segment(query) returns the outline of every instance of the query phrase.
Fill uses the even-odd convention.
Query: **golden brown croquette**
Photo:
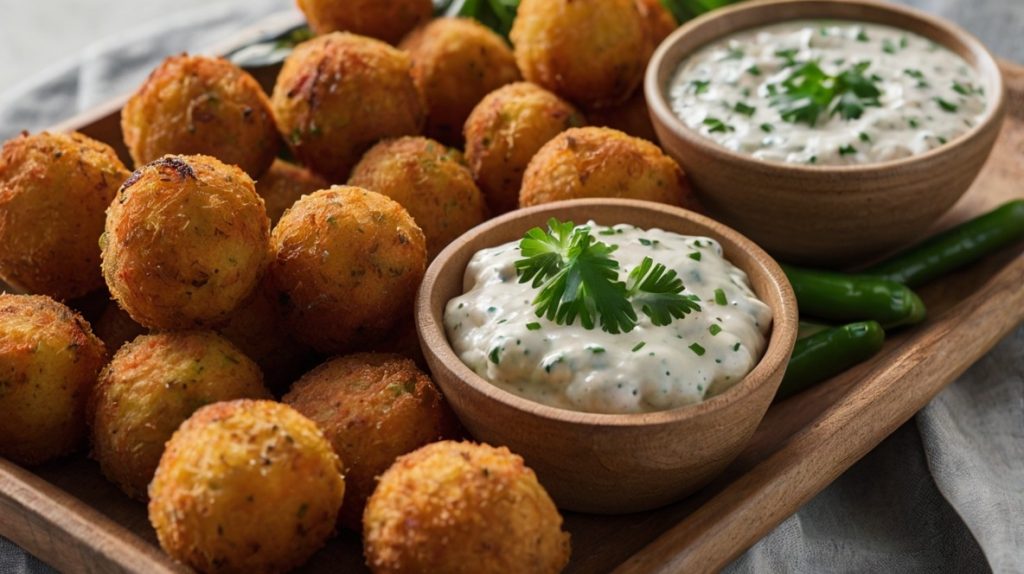
[[[264,199],[266,209],[271,225],[275,225],[285,211],[289,208],[301,197],[330,186],[326,180],[306,168],[281,160],[277,159],[255,184],[257,193]]]
[[[268,255],[269,223],[262,199],[256,194],[252,180],[241,170],[207,156],[167,156],[139,169],[120,189],[107,214],[106,230],[102,239],[104,276],[112,295],[136,322],[152,329],[181,329],[214,326],[224,321],[251,293],[262,275]]]
[[[122,110],[121,121],[125,142],[137,168],[169,154],[201,154],[215,157],[227,164],[236,165],[255,179],[272,164],[280,146],[280,142],[268,97],[253,77],[224,58],[181,55],[168,58],[157,68],[127,102]]]
[[[400,458],[380,479],[379,485],[368,503],[364,517],[364,547],[368,565],[375,574],[435,572],[484,574],[514,572],[552,574],[560,572],[568,562],[570,554],[570,535],[562,530],[562,518],[549,496],[520,457],[503,447],[445,441],[428,445]]]
[[[378,141],[385,138],[419,134],[424,126],[425,108],[422,97],[412,78],[410,58],[407,54],[379,41],[347,33],[332,33],[302,43],[288,56],[278,77],[272,99],[278,127],[297,159],[333,182],[346,181],[352,168],[366,150]]]
[[[529,206],[569,199],[604,197],[636,199],[687,206],[693,203],[688,182],[679,166],[653,143],[607,128],[586,127],[570,129],[545,144],[531,161],[525,173],[520,196],[520,206]]]
[[[649,56],[649,46],[643,20],[634,0],[521,0],[511,34],[517,62],[525,78],[587,108],[611,106],[625,101],[639,84]]]
[[[412,360],[396,355],[366,353],[339,357],[326,362],[300,378],[282,400],[318,424],[343,462],[346,481],[346,493],[341,515],[341,525],[360,532],[363,510],[376,485],[377,477],[389,468],[397,457],[432,442],[456,437],[458,433],[456,420],[441,395],[428,376],[418,369]]]
[[[348,184],[383,194],[402,205],[414,219],[425,235],[429,260],[434,257],[453,240],[471,228],[483,222],[487,216],[485,201],[460,153],[435,141],[420,137],[407,137],[381,142],[368,151],[354,169]]]
[[[534,84],[523,82],[505,86],[489,94],[474,108],[464,126],[466,159],[474,178],[485,195],[492,212],[503,213],[517,208],[523,174],[530,160],[543,145],[565,130],[585,125],[586,120],[577,109],[554,94]]]
[[[0,294],[0,426],[0,455],[22,465],[36,465],[71,452],[79,447],[86,435],[86,412],[88,399],[107,356],[103,343],[93,335],[89,324],[77,313],[46,296]]]
[[[311,28],[318,34],[322,35],[333,32],[346,31],[379,39],[394,44],[416,26],[429,20],[433,13],[433,3],[429,0],[297,0],[297,4],[306,16]]]
[[[130,174],[110,146],[77,133],[62,134],[44,132],[33,136],[25,132],[5,143],[0,154],[0,278],[13,287],[31,293],[48,295],[60,301],[77,298],[103,287],[103,279],[99,269],[100,255],[98,240],[103,231],[104,213],[122,183]]]
[[[217,330],[257,364],[263,372],[265,384],[275,393],[283,392],[303,373],[316,364],[316,355],[311,349],[295,340],[288,332],[279,315],[265,279],[249,299],[230,316],[227,323]]]
[[[321,547],[334,530],[345,487],[339,459],[315,424],[286,405],[269,401],[238,400],[216,403],[199,409],[175,433],[167,445],[150,488],[149,519],[164,550],[173,558],[201,572],[284,572],[302,564]]]
[[[400,318],[411,313],[413,299],[425,270],[426,250],[423,232],[400,204],[378,193],[351,186],[337,186],[303,197],[287,212],[275,228],[271,240],[274,259],[269,266],[268,281],[285,323],[296,339],[325,354],[345,352],[358,344],[367,344],[384,336]]]
[[[200,407],[217,402],[242,398],[267,399],[271,396],[264,386],[259,367],[223,337],[207,331],[186,331],[143,335],[121,348],[101,374],[90,404],[93,457],[98,461],[105,476],[133,498],[146,501],[147,487],[155,472],[166,443],[178,427]]]
[[[517,81],[521,78],[512,50],[501,36],[474,20],[463,18],[438,18],[415,30],[398,47],[409,52],[413,63],[412,74],[426,101],[428,112],[425,134],[451,146],[461,146],[463,125],[472,110],[483,97],[501,86]]]

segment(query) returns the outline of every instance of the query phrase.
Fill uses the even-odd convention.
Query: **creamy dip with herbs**
[[[518,241],[477,252],[464,273],[464,294],[448,302],[443,319],[449,340],[460,359],[482,377],[499,387],[533,401],[560,408],[599,413],[643,413],[697,403],[732,386],[752,370],[764,352],[772,317],[770,308],[754,296],[745,273],[723,258],[721,245],[706,237],[685,236],[657,229],[644,230],[631,225],[602,226],[588,223],[596,240],[619,248],[613,253],[619,264],[620,281],[647,256],[677,272],[685,287],[681,294],[699,302],[700,309],[660,327],[637,309],[638,323],[633,330],[613,335],[597,327],[588,331],[578,322],[563,326],[537,316],[532,302],[538,293],[529,283],[519,283],[515,262],[522,258]]]
[[[918,34],[882,25],[842,21],[795,21],[744,31],[707,46],[682,63],[668,89],[673,111],[692,129],[734,151],[767,161],[825,165],[862,164],[886,161],[923,153],[962,135],[977,124],[987,109],[986,95],[975,70],[961,57]]]

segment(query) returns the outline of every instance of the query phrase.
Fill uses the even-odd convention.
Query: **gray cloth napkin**
[[[1019,328],[881,445],[727,568],[728,573],[990,572],[1024,574],[1024,328]],[[0,95],[0,139],[5,139],[23,129],[38,130],[135,88],[153,66],[165,56],[187,50],[199,51],[282,6],[281,0],[252,0],[221,4],[199,11],[185,13],[102,42],[82,52],[80,57]],[[958,22],[980,37],[997,55],[1024,63],[1024,0],[902,0]],[[46,565],[0,537],[0,574],[52,573]]]

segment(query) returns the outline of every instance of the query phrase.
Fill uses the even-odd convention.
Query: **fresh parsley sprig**
[[[552,218],[546,231],[538,227],[529,230],[519,244],[522,257],[515,264],[520,283],[528,283],[539,292],[533,302],[536,314],[558,324],[571,325],[578,319],[585,329],[592,329],[599,324],[604,331],[614,334],[632,331],[636,326],[638,317],[633,305],[634,301],[655,325],[666,325],[672,321],[700,308],[693,298],[681,295],[683,284],[676,274],[648,257],[628,275],[629,282],[618,281],[619,263],[612,256],[618,247],[596,241],[588,226],[576,226],[572,221],[562,222]]]
[[[871,63],[862,61],[835,75],[828,74],[814,61],[798,64],[792,73],[780,84],[770,102],[772,106],[779,108],[780,115],[786,121],[814,126],[822,114],[832,116],[837,114],[846,120],[859,118],[867,106],[879,107],[881,92],[874,76],[864,75]]]

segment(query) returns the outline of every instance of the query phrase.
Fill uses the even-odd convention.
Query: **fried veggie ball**
[[[86,410],[88,399],[107,356],[103,343],[94,336],[88,323],[79,315],[64,305],[44,296],[0,294],[0,426],[0,455],[22,465],[39,464],[74,451],[86,436]]]
[[[425,271],[426,249],[423,232],[400,204],[378,193],[351,186],[337,186],[301,198],[283,217],[274,230],[271,241],[274,258],[268,270],[268,281],[285,323],[296,339],[325,354],[346,352],[356,344],[366,344],[385,336],[398,319],[411,313],[413,299]]]
[[[147,487],[155,472],[166,443],[177,428],[200,407],[217,402],[243,398],[260,399],[271,398],[264,385],[259,367],[226,339],[210,331],[187,331],[143,335],[121,348],[101,374],[90,403],[93,456],[100,464],[102,473],[132,498],[146,501]]]
[[[312,350],[294,340],[288,333],[277,313],[277,309],[264,282],[254,293],[252,297],[231,315],[225,326],[219,329],[219,333],[229,340],[261,367],[267,385],[274,392],[283,391],[303,373],[314,364],[315,356]]]
[[[340,518],[341,525],[360,532],[363,510],[376,485],[376,479],[400,456],[432,442],[458,435],[456,420],[441,395],[428,376],[418,369],[412,360],[397,355],[365,353],[335,358],[319,366],[299,379],[281,400],[318,424],[343,462],[346,481],[346,492]]]
[[[639,84],[649,56],[648,40],[642,19],[634,0],[522,0],[510,35],[519,67],[526,79],[587,108],[614,105],[625,101]]]
[[[297,0],[298,6],[305,15],[312,29],[319,35],[340,31],[346,31],[379,39],[395,45],[403,36],[418,25],[429,20],[433,14],[433,3],[428,0]]]
[[[125,142],[137,167],[152,162],[168,154],[201,154],[213,156],[228,164],[236,165],[253,177],[260,176],[271,164],[281,146],[269,100],[257,81],[245,71],[223,58],[181,55],[168,58],[154,70],[146,81],[123,107],[121,121]]]
[[[414,219],[425,235],[429,260],[434,257],[453,240],[486,219],[487,211],[484,199],[464,161],[461,153],[432,140],[420,137],[407,137],[382,142],[370,149],[353,171],[349,184],[383,194],[402,205]]]
[[[491,210],[496,213],[503,213],[518,208],[518,198],[524,172],[530,160],[543,145],[568,128],[584,126],[586,122],[582,114],[574,107],[554,94],[534,84],[522,82],[507,85],[487,95],[472,111],[464,127],[466,159],[474,178],[484,193]]]
[[[484,96],[501,86],[520,80],[521,76],[512,51],[502,37],[474,20],[463,18],[438,18],[415,30],[403,40],[399,47],[409,53],[413,61],[412,73],[414,80],[424,95],[428,110],[425,134],[449,145],[458,146],[462,144],[462,128],[471,111]]]
[[[524,176],[520,197],[522,207],[569,199],[604,197],[636,199],[679,205],[689,204],[692,200],[688,182],[679,166],[652,143],[608,128],[587,127],[570,129],[547,143],[531,161]]]
[[[381,477],[379,485],[368,503],[364,518],[364,547],[368,565],[376,574],[431,572],[487,574],[509,572],[558,573],[566,566],[570,555],[569,534],[561,530],[562,518],[547,493],[521,458],[505,448],[465,442],[444,441],[429,445],[402,457]]]
[[[346,181],[351,169],[366,150],[378,141],[385,138],[420,134],[425,118],[425,105],[411,75],[411,60],[407,54],[379,41],[347,33],[332,33],[300,44],[285,61],[274,88],[272,101],[278,127],[297,159],[332,181]]]
[[[271,225],[275,225],[285,211],[293,205],[300,197],[328,187],[330,185],[325,179],[305,168],[279,159],[274,161],[269,170],[262,175],[256,183],[256,191],[264,200],[266,209]]]
[[[176,431],[167,446],[150,487],[149,519],[164,550],[173,558],[201,572],[283,572],[303,564],[333,533],[345,488],[340,461],[316,424],[287,406],[276,402],[244,400],[217,403],[200,408]]]
[[[140,336],[149,333],[147,329],[133,320],[130,315],[126,312],[115,302],[109,302],[95,321],[93,328],[94,332],[104,343],[109,353],[115,353],[126,344]]]
[[[662,4],[661,0],[636,0],[637,7],[641,15],[649,46],[649,54],[653,52],[678,26],[676,19],[668,9]]]
[[[635,95],[625,103],[617,106],[590,111],[588,115],[592,125],[596,127],[608,127],[622,132],[628,135],[644,139],[655,143],[659,142],[651,120],[643,91],[638,90]]]
[[[251,294],[262,274],[268,256],[269,224],[262,199],[256,194],[252,180],[241,170],[208,156],[167,156],[139,169],[122,187],[108,210],[105,233],[100,241],[103,252],[103,272],[112,295],[136,322],[153,329],[182,329],[212,326],[221,323]]]
[[[101,287],[104,281],[99,271],[100,251],[97,242],[103,230],[104,213],[120,185],[130,174],[109,146],[80,134],[41,133],[34,135],[23,134],[7,141],[0,152],[0,278],[13,287],[32,293],[48,295],[59,300],[78,298]]]

